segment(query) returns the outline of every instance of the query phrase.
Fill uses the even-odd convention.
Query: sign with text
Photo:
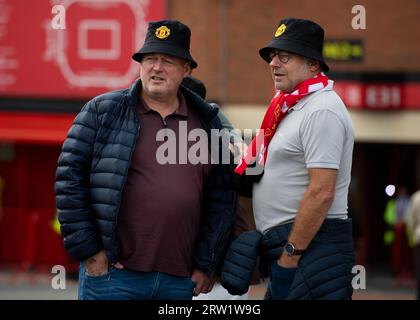
[[[326,39],[324,43],[323,50],[323,54],[325,58],[330,61],[361,61],[363,57],[363,45],[362,41],[358,40],[346,40],[344,39],[340,40],[338,39],[334,40],[330,39]]]
[[[6,97],[61,98],[89,98],[106,91],[128,87],[139,74],[138,64],[130,56],[141,47],[145,37],[148,21],[164,19],[164,0],[39,0],[35,1],[17,0],[0,0],[0,96]]]
[[[416,109],[420,109],[420,82],[395,82],[377,83],[371,82],[363,83],[355,81],[349,81],[343,80],[341,81],[336,81],[334,85],[334,89],[339,95],[347,107],[355,109],[384,110]]]

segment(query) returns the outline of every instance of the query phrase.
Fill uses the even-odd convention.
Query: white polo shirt
[[[338,95],[332,90],[334,82],[330,80],[327,87],[308,96],[299,101],[289,112],[279,125],[270,143],[263,176],[259,183],[255,183],[253,189],[253,208],[257,230],[264,231],[276,225],[294,220],[303,195],[308,186],[309,181],[308,168],[329,168],[338,170],[334,200],[328,212],[327,218],[347,218],[347,198],[351,175],[352,155],[354,140],[354,130],[350,116],[344,104]]]

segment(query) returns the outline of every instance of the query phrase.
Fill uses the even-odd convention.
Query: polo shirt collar
[[[184,96],[181,91],[178,91],[178,92],[177,96],[179,101],[179,105],[178,107],[172,114],[178,115],[183,117],[188,118],[188,109],[186,101]],[[145,113],[156,111],[149,107],[142,97],[140,93],[139,95],[139,102],[138,113],[141,114],[147,114]]]

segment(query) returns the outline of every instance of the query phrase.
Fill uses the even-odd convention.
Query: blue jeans
[[[79,300],[191,300],[192,298],[195,285],[190,277],[181,277],[159,272],[141,272],[129,270],[125,268],[121,270],[111,267],[108,273],[100,276],[91,276],[87,275],[83,263],[81,263],[79,274],[79,289],[78,296]]]
[[[269,292],[269,298],[276,300],[285,300],[289,294],[291,285],[294,279],[297,268],[286,268],[279,266],[276,259],[271,265],[270,278],[270,282],[268,288]]]

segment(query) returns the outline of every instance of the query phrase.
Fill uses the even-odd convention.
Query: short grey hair
[[[319,71],[321,71],[322,70],[320,61],[319,61],[315,59],[304,57],[303,56],[305,65],[310,66],[315,65],[313,64],[317,64],[318,66]]]

